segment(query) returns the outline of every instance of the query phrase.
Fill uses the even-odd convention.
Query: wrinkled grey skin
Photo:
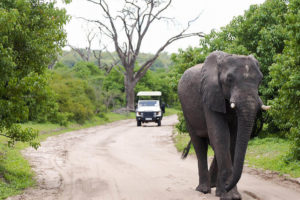
[[[211,187],[216,187],[216,195],[221,197],[222,200],[241,199],[241,196],[237,190],[236,185],[241,176],[247,146],[252,130],[258,110],[261,109],[262,102],[258,95],[258,87],[263,77],[259,67],[258,61],[252,56],[246,56],[232,55],[217,51],[210,54],[206,59],[203,65],[197,65],[185,71],[178,85],[178,92],[184,116],[185,118],[193,146],[194,145],[198,161],[199,184],[196,190],[205,193],[211,193]],[[215,156],[209,171],[207,164],[207,151],[208,145],[211,145],[215,153]],[[229,107],[231,103],[235,104],[234,108]]]

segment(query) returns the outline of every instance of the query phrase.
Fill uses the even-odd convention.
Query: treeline
[[[173,63],[175,63],[170,73],[173,81],[173,93],[177,92],[177,84],[184,71],[190,67],[198,63],[203,63],[207,55],[212,52],[218,50],[234,54],[253,55],[258,59],[264,78],[259,89],[260,96],[265,103],[270,104],[273,108],[267,113],[263,113],[265,122],[263,131],[260,136],[269,136],[282,137],[290,140],[291,144],[290,154],[286,158],[287,161],[295,159],[300,160],[300,58],[300,0],[294,0],[288,1],[284,0],[267,0],[262,5],[253,5],[241,16],[235,17],[227,26],[223,27],[218,31],[213,30],[200,41],[200,46],[196,48],[190,48],[177,54],[172,56]],[[184,130],[185,126],[182,116],[178,127]]]
[[[99,62],[103,65],[111,66],[112,65],[117,64],[119,59],[116,52],[111,52],[105,51],[101,52],[98,50],[93,50],[93,53],[92,53],[88,56],[88,51],[84,49],[76,49],[78,52],[79,50],[82,55],[82,56],[74,50],[67,51],[63,51],[62,55],[58,58],[58,62],[59,62],[69,67],[73,67],[77,62],[83,61],[87,61],[93,63],[101,68],[101,66],[99,66]],[[158,69],[167,69],[172,63],[171,59],[169,58],[171,57],[167,52],[163,52],[156,60],[152,66],[151,65],[151,70],[154,71]],[[137,63],[140,63],[139,64],[143,63],[153,56],[153,54],[147,53],[140,53],[139,58],[138,56]],[[88,61],[86,58],[88,57]],[[82,57],[83,55],[84,59]]]

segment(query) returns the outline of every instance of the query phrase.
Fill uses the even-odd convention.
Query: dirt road
[[[13,200],[55,200],[59,199],[64,200],[139,200],[214,200],[219,199],[212,194],[204,195],[193,190],[197,185],[198,179],[196,157],[190,156],[184,161],[180,159],[180,155],[176,150],[172,141],[172,126],[177,120],[175,115],[163,119],[161,128],[151,123],[137,128],[135,120],[125,120],[110,124],[67,133],[59,136],[48,138],[37,151],[29,148],[23,153],[30,161],[37,175],[38,187],[26,190],[24,194],[8,199]],[[238,185],[244,200],[256,199],[265,200],[300,200],[300,189],[298,184],[285,183],[272,180],[266,180],[257,175],[253,175],[253,170],[248,173],[244,173]]]

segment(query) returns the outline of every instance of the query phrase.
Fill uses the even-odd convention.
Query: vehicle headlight
[[[156,117],[157,116],[160,116],[162,114],[159,112],[155,112]]]
[[[137,112],[137,116],[142,116],[144,114],[141,112]]]

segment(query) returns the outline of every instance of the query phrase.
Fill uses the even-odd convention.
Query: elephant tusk
[[[234,103],[230,103],[232,104],[230,105],[232,109],[235,108],[235,104]]]
[[[268,110],[272,107],[270,106],[263,105],[261,106],[262,110],[268,111],[266,110]]]

